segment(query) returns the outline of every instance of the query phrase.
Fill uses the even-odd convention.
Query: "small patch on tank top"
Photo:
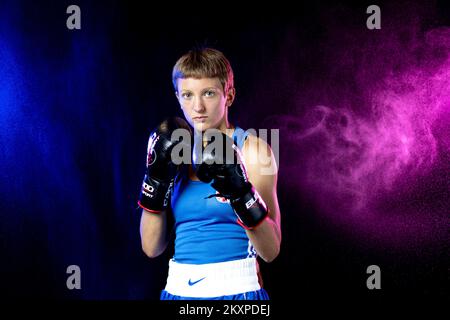
[[[218,202],[223,203],[229,203],[229,199],[228,201],[226,198],[218,196],[215,197]],[[216,194],[219,194],[218,190],[217,192],[216,190]]]

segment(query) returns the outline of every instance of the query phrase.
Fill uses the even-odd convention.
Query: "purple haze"
[[[273,116],[266,120],[271,126],[280,128],[280,173],[283,183],[292,183],[295,188],[315,201],[320,213],[333,228],[369,241],[402,248],[409,247],[415,248],[448,238],[450,205],[449,197],[450,121],[450,28],[443,27],[420,33],[419,28],[405,27],[378,34],[362,33],[358,35],[350,35],[342,30],[335,31],[325,45],[326,76],[318,75],[321,79],[327,78],[301,90],[294,115]],[[313,96],[318,104],[307,107],[305,95]],[[298,179],[294,182],[291,177],[295,171]]]

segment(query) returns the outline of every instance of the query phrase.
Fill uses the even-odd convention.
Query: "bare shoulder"
[[[242,155],[243,153],[245,167],[249,180],[256,189],[268,207],[269,211],[269,215],[278,227],[280,223],[280,212],[278,204],[277,193],[278,168],[275,157],[269,144],[262,139],[254,135],[249,135],[243,146]],[[280,231],[278,228],[278,234]]]
[[[278,168],[275,157],[269,144],[263,139],[254,135],[250,134],[245,141],[242,149],[242,153],[244,157],[244,161],[247,168],[253,171],[257,170],[260,174],[265,175],[277,175]]]

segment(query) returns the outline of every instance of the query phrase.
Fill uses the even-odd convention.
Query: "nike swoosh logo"
[[[200,279],[195,281],[191,281],[191,280],[190,278],[188,282],[189,286],[192,286],[206,278],[207,277],[204,277]]]

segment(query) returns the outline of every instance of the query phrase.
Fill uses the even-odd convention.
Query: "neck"
[[[227,119],[217,128],[221,131],[231,137],[233,133],[235,128],[234,125],[227,121],[229,120]]]

